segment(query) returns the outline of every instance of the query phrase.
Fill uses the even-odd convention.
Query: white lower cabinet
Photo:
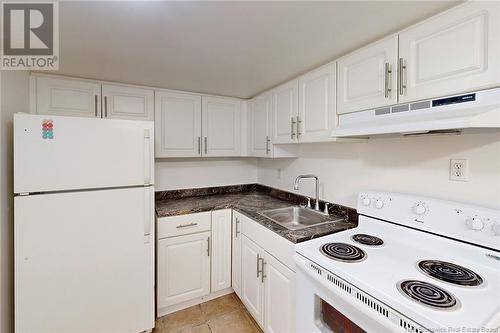
[[[211,292],[219,291],[231,287],[231,221],[231,209],[212,211],[211,248],[212,255],[211,270]]]
[[[157,224],[157,315],[161,316],[198,304],[234,291],[242,301],[255,320],[266,333],[291,333],[295,331],[295,301],[294,244],[244,215],[230,209],[159,218]]]
[[[238,295],[251,315],[266,333],[288,333],[295,332],[295,272],[288,266],[293,266],[294,245],[290,242],[254,221],[234,211],[233,238],[233,250],[235,236],[234,229],[238,224],[239,237],[241,253],[239,266],[235,269],[233,256],[233,271],[240,274],[240,291]],[[233,290],[235,288],[235,280],[233,272]],[[237,219],[239,223],[235,224]]]
[[[258,245],[243,235],[242,240],[242,253],[241,257],[242,275],[242,284],[241,299],[249,312],[254,318],[259,325],[263,326],[264,316],[264,288],[263,279],[261,271],[262,263],[264,256],[264,251]]]
[[[158,307],[161,308],[169,306],[198,297],[206,295],[210,292],[210,255],[209,250],[210,232],[203,232],[199,233],[162,239],[158,240],[158,258],[157,273],[158,283],[157,287],[158,295]]]
[[[241,290],[241,273],[242,269],[241,256],[242,242],[241,225],[241,221],[238,217],[237,213],[233,213],[232,226],[232,287],[236,294],[242,299]]]
[[[264,259],[264,332],[275,333],[295,332],[295,273],[272,256],[266,252]]]
[[[176,216],[157,218],[157,313],[159,317],[231,292],[231,219],[232,213],[231,209],[221,210]]]

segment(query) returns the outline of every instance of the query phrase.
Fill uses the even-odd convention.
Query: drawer
[[[157,234],[158,239],[201,232],[211,230],[211,212],[204,212],[198,213],[184,215],[164,217],[157,219]]]

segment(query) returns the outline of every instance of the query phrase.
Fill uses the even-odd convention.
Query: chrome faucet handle
[[[308,208],[312,208],[311,202],[311,198],[308,197],[307,200],[307,206]]]
[[[328,211],[330,203],[326,202],[325,203],[323,213],[325,214],[329,214],[329,211]]]

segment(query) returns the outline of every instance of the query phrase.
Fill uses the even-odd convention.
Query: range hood
[[[366,137],[387,134],[400,134],[407,135],[435,133],[456,133],[466,129],[495,129],[500,130],[500,88],[492,89],[457,95],[403,104],[382,108],[339,115],[338,127],[332,131],[332,137]]]

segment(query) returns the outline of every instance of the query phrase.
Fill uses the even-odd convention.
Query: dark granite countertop
[[[264,210],[286,207],[291,205],[304,204],[308,198],[296,194],[272,188],[258,184],[227,186],[196,189],[165,191],[156,193],[156,213],[158,217],[173,216],[222,209],[231,208],[245,215],[278,234],[294,243],[301,242],[357,226],[357,213],[353,208],[332,204],[329,210],[330,215],[336,219],[341,218],[342,222],[334,222],[297,230],[289,230],[258,213]],[[324,208],[324,202],[320,201],[320,206]]]

